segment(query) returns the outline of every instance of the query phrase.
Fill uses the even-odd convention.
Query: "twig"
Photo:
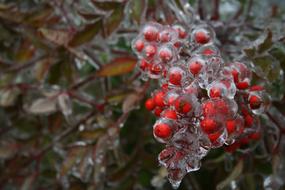
[[[96,112],[96,110],[93,110],[84,117],[77,122],[74,126],[70,127],[65,130],[60,134],[54,138],[54,139],[51,143],[47,145],[35,155],[35,158],[41,157],[42,156],[48,151],[58,142],[62,140],[66,137],[73,133],[73,132],[77,131],[80,126],[81,125],[85,123],[92,117],[93,117]]]
[[[212,15],[211,20],[218,20],[220,18],[219,9],[220,4],[220,0],[214,0],[213,2],[214,4],[213,11]]]
[[[41,56],[36,57],[29,61],[23,64],[11,63],[14,65],[8,68],[3,71],[0,71],[0,74],[5,73],[9,73],[18,72],[28,68],[36,64],[37,62],[45,57],[45,55],[41,55]]]
[[[203,1],[202,0],[198,0],[198,13],[201,20],[204,20],[204,11],[203,6],[204,8]]]
[[[90,82],[97,78],[97,75],[93,74],[90,75],[84,79],[82,80],[77,83],[76,83],[71,86],[69,91],[77,90],[78,89]]]

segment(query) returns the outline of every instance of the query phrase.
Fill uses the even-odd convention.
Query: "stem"
[[[218,20],[220,18],[219,9],[220,4],[220,0],[214,0],[214,6],[212,15],[211,20]]]
[[[198,13],[201,20],[204,20],[204,12],[203,5],[204,7],[203,2],[202,0],[198,0]]]

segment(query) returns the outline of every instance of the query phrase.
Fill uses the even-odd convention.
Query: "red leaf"
[[[116,58],[109,63],[103,66],[102,69],[97,72],[97,76],[101,77],[105,77],[121,75],[131,72],[134,68],[136,64],[137,60],[135,58],[129,57],[119,57],[121,58]]]

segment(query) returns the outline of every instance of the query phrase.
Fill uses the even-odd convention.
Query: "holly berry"
[[[205,133],[209,134],[213,133],[218,130],[218,124],[215,120],[207,118],[205,119],[203,119],[200,123],[200,125],[202,129]]]
[[[231,133],[235,132],[236,128],[236,121],[234,120],[230,120],[226,121],[226,127],[228,134],[233,134]]]
[[[172,67],[171,69],[170,67],[169,74],[169,82],[174,85],[178,85],[177,86],[181,85],[182,77],[183,79],[184,72],[181,68],[177,67]]]
[[[144,38],[148,41],[155,41],[159,38],[158,37],[159,32],[157,28],[153,26],[146,26],[143,31]]]
[[[137,40],[135,43],[135,49],[139,52],[141,52],[143,50],[144,46],[144,42],[141,40]]]
[[[155,136],[160,138],[163,139],[167,139],[171,136],[172,132],[172,129],[168,124],[164,123],[159,123],[154,126],[154,131],[153,131]]]
[[[249,104],[251,109],[259,109],[262,103],[262,101],[260,97],[256,95],[251,95],[249,98]]]
[[[199,44],[205,44],[209,42],[210,40],[210,36],[208,32],[209,31],[207,31],[203,29],[200,29],[194,32],[194,40]]]
[[[146,100],[145,105],[146,109],[150,111],[152,111],[155,107],[155,103],[153,99],[151,98],[150,98]]]
[[[189,71],[194,75],[195,75],[199,74],[201,70],[203,67],[204,63],[201,62],[203,61],[196,60],[192,60],[194,61],[190,61],[189,64]]]
[[[160,58],[163,62],[167,62],[171,60],[173,58],[173,54],[171,49],[167,47],[163,47],[165,48],[161,48],[159,52],[159,56]]]
[[[182,114],[185,114],[189,113],[192,109],[192,107],[191,103],[186,100],[182,98],[178,98],[175,102],[174,104],[176,111]]]
[[[177,120],[178,118],[177,114],[175,110],[168,109],[166,110],[162,113],[162,117],[169,119]]]
[[[181,26],[180,25],[176,25],[173,27],[178,33],[179,38],[183,39],[186,38],[187,34],[185,29]]]
[[[222,96],[222,89],[217,87],[213,87],[210,89],[210,93],[209,94],[211,98],[218,98]]]
[[[162,107],[157,107],[154,109],[154,113],[156,117],[160,117],[161,113],[162,113],[163,109]]]
[[[155,45],[150,44],[146,46],[145,49],[145,53],[147,58],[152,58],[156,53],[157,49]]]
[[[140,62],[139,66],[142,71],[145,71],[149,68],[150,64],[144,59],[143,58]]]
[[[164,101],[165,93],[163,91],[159,91],[156,93],[155,94],[153,98],[154,98],[154,101],[155,105],[161,107],[165,106]]]
[[[244,90],[248,88],[249,87],[249,83],[246,81],[241,81],[243,82],[238,82],[236,85],[237,88],[241,90]]]

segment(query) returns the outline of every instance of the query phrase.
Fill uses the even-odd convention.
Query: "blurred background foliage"
[[[177,14],[187,0],[123,0],[119,1],[77,0],[0,0],[0,189],[70,189],[74,190],[87,189],[139,189],[172,189],[165,177],[167,172],[157,164],[157,155],[162,148],[152,137],[152,125],[155,118],[142,107],[143,100],[157,84],[153,82],[139,80],[140,75],[136,67],[136,60],[130,48],[131,41],[137,34],[140,24],[148,20],[155,20],[165,24],[177,23]],[[285,103],[284,94],[285,87],[283,73],[285,66],[285,0],[188,0],[201,18],[213,26],[216,31],[219,40],[218,44],[228,61],[241,56],[252,61],[252,66],[258,73],[254,80],[263,83],[272,96],[273,104],[268,116],[264,116],[264,139],[233,154],[225,153],[222,148],[211,152],[203,161],[201,170],[187,175],[181,185],[180,189],[208,190],[213,189],[269,189],[277,185],[275,189],[284,189],[285,169],[285,158],[284,124]]]

